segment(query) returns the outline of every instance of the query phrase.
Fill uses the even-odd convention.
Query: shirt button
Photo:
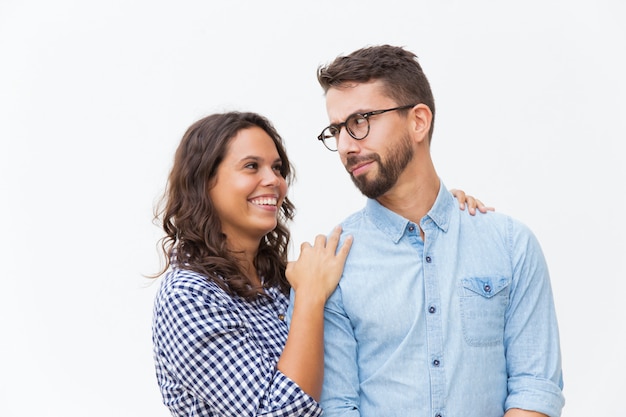
[[[440,365],[440,361],[436,359],[433,361],[433,365],[436,367],[438,367]]]
[[[430,306],[428,310],[430,312],[428,313],[434,314],[436,311],[436,307],[432,306]]]
[[[285,317],[285,315],[283,314],[279,314],[278,317],[279,320],[284,321]]]
[[[432,259],[430,256],[428,256],[425,258],[427,263],[431,263]]]
[[[442,417],[442,414],[438,413],[434,416],[437,417]]]
[[[484,291],[488,293],[492,292],[491,291],[491,289],[490,285],[486,284],[484,286]]]
[[[413,225],[410,225],[408,228],[409,231],[412,232],[416,229],[415,228]]]

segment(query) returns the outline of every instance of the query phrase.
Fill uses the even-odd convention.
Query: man
[[[385,417],[483,417],[560,416],[563,405],[561,362],[558,329],[547,267],[540,246],[531,231],[520,222],[498,213],[473,216],[459,209],[436,172],[430,155],[435,109],[431,88],[414,54],[402,48],[385,45],[360,49],[318,69],[318,79],[325,92],[327,110],[331,124],[318,138],[331,150],[337,151],[353,182],[368,199],[365,208],[344,220],[342,232],[355,237],[339,286],[325,306],[325,376],[321,403],[326,417],[342,416]]]

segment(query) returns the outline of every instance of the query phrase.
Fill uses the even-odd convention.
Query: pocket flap
[[[462,280],[462,285],[465,289],[482,296],[486,298],[491,298],[508,286],[509,282],[506,278],[481,278],[476,277],[472,278],[466,278]]]

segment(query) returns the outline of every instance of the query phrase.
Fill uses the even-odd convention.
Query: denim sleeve
[[[509,305],[505,318],[506,322],[504,338],[508,376],[508,396],[505,403],[505,409],[518,408],[540,412],[552,417],[559,417],[564,403],[559,335],[555,309],[548,270],[545,259],[537,239],[527,227],[509,218],[509,246],[511,253],[513,276]]]
[[[341,287],[339,286],[328,300],[325,307],[324,342],[325,361],[324,378],[321,400],[321,405],[324,412],[324,417],[356,417],[360,416],[359,407],[359,383],[357,357],[357,344],[350,321],[345,312],[342,304]]]

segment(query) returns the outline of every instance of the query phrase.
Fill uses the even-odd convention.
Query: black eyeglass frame
[[[414,107],[419,103],[415,104],[405,105],[387,109],[370,111],[363,113],[354,113],[348,116],[345,121],[337,124],[332,124],[324,128],[317,139],[321,141],[327,149],[333,152],[337,152],[337,149],[333,149],[326,144],[326,138],[334,137],[337,140],[342,127],[346,127],[346,130],[351,137],[356,140],[363,140],[368,136],[370,129],[369,117],[382,114],[387,112],[399,110],[405,110]],[[348,126],[348,122],[357,116],[359,116],[367,121],[367,129],[365,134],[361,137],[357,137]],[[329,136],[324,135],[325,131],[334,127],[337,131],[337,135]]]

